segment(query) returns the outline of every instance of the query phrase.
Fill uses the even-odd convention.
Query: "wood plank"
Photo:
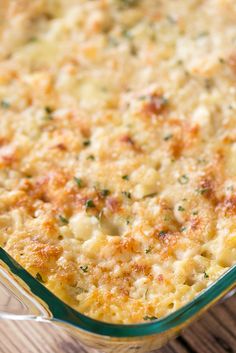
[[[197,322],[193,323],[180,337],[172,341],[157,353],[236,353],[236,295],[225,302],[218,305],[213,308],[207,313]],[[72,338],[60,328],[48,324],[35,322],[22,322],[0,321],[0,353],[83,353],[85,352],[76,339]]]

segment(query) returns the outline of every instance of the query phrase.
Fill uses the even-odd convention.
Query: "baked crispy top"
[[[33,275],[57,295],[76,309],[96,319],[118,323],[134,323],[161,317],[177,309],[192,299],[236,262],[236,4],[234,0],[34,0],[1,0],[0,16],[0,244]]]

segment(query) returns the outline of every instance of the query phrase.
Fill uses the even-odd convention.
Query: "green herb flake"
[[[77,185],[79,188],[83,187],[83,183],[82,179],[78,177],[74,177],[74,180]]]
[[[122,0],[122,2],[128,4],[128,6],[134,6],[139,5],[137,4],[141,1],[139,0]]]
[[[201,164],[206,165],[207,164],[207,160],[203,158],[198,158],[197,161],[200,165]]]
[[[39,282],[44,283],[45,283],[45,282],[42,277],[40,273],[36,273],[36,276],[35,277]]]
[[[189,181],[189,177],[188,176],[184,174],[185,175],[183,175],[178,178],[178,182],[182,185],[184,185],[188,183]]]
[[[94,161],[95,159],[94,155],[90,155],[87,157],[87,161],[88,160]]]
[[[51,107],[47,106],[44,108],[46,113],[48,114],[52,114],[53,113],[53,109]]]
[[[117,0],[118,5],[119,5],[123,8],[128,8],[137,6],[139,4],[140,0]]]
[[[85,147],[90,146],[91,142],[90,140],[85,140],[83,143],[83,144]]]
[[[45,114],[44,119],[49,120],[53,120],[53,115],[52,117],[53,109],[49,106],[45,106],[44,108],[46,115]]]
[[[178,207],[178,211],[182,212],[185,211],[185,207],[184,209],[180,204]]]
[[[161,237],[165,237],[167,235],[167,231],[166,231],[163,230],[159,232],[159,236]]]
[[[165,140],[163,141],[169,141],[173,136],[174,135],[170,133],[170,134],[165,135],[163,139]]]
[[[198,194],[203,195],[207,193],[207,191],[208,193],[210,189],[208,188],[199,188],[195,190]]]
[[[88,271],[88,266],[87,265],[84,265],[80,266],[80,269],[85,273],[89,272]]]
[[[129,199],[131,199],[131,193],[127,191],[123,191],[122,194]]]
[[[192,214],[195,215],[193,216],[198,215],[198,211],[193,211]]]
[[[152,248],[151,247],[147,247],[149,248],[145,249],[145,253],[147,254],[151,252]]]
[[[151,193],[143,196],[143,199],[147,198],[151,198],[156,196],[158,194],[155,192],[153,193]]]
[[[100,191],[101,196],[104,197],[108,196],[110,194],[110,190],[106,189],[104,189]]]
[[[77,287],[76,285],[76,291],[78,295],[84,293],[88,293],[88,290],[85,289],[81,287]]]
[[[144,315],[143,320],[147,321],[151,321],[159,319],[158,318],[154,316],[145,316]]]
[[[61,215],[59,215],[59,220],[64,224],[68,224],[69,223],[68,219]]]
[[[168,98],[167,98],[163,96],[162,96],[160,97],[159,98],[160,102],[160,106],[163,107],[167,106],[169,103],[169,102]]]
[[[204,270],[204,278],[209,278],[209,276]]]
[[[188,227],[185,226],[181,227],[180,232],[184,232],[184,231],[188,229],[186,228]]]
[[[95,208],[95,205],[93,200],[91,199],[90,199],[86,201],[85,205],[86,209],[91,208]]]
[[[11,105],[10,103],[5,100],[2,100],[0,104],[3,109],[9,109]]]
[[[124,175],[123,174],[122,179],[128,181],[129,179],[129,175]]]

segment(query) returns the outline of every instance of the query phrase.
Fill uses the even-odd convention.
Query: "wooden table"
[[[165,347],[157,352],[160,353],[236,353],[236,295],[223,303],[219,304],[213,308],[207,313],[197,322],[193,323],[190,328],[185,331],[182,336],[172,341]],[[34,322],[16,322],[0,321],[0,353],[84,353],[78,342],[61,330],[51,325]]]

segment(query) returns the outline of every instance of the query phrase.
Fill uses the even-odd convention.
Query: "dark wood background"
[[[236,353],[236,295],[226,301],[213,307],[210,311],[200,318],[198,322],[193,323],[181,336],[171,342],[156,353]],[[76,340],[72,338],[60,329],[54,326],[46,324],[34,322],[20,322],[0,321],[0,353],[85,353]]]

